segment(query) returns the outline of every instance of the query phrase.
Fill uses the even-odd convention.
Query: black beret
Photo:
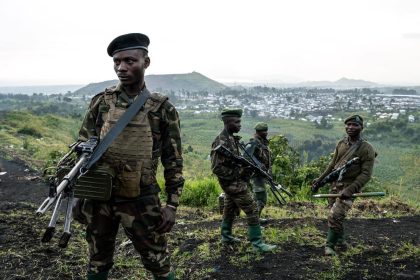
[[[221,117],[222,119],[228,117],[241,117],[243,112],[242,109],[223,109],[221,113]]]
[[[107,51],[108,55],[112,57],[114,54],[120,51],[128,50],[133,49],[143,49],[147,51],[148,51],[148,46],[150,42],[149,38],[145,35],[140,33],[128,33],[130,34],[126,34],[119,36],[112,41],[109,45],[107,49]]]
[[[363,118],[359,115],[353,115],[351,116],[350,116],[344,120],[344,122],[345,124],[350,121],[356,122],[357,123],[361,125],[362,127],[363,125]]]

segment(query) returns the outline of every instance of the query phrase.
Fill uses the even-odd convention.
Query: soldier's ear
[[[145,58],[145,69],[149,67],[150,63],[150,59],[147,55]]]

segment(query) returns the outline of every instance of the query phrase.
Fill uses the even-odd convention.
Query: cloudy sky
[[[107,45],[113,38],[124,33],[141,32],[149,35],[151,42],[150,47],[151,66],[146,74],[161,74],[184,73],[196,71],[221,82],[247,81],[266,82],[270,81],[287,82],[322,80],[336,80],[342,77],[361,79],[390,84],[420,84],[420,0],[287,0],[167,0],[129,0],[121,1],[95,0],[74,0],[70,1],[52,0],[0,0],[0,62],[0,86],[63,84],[83,84],[115,79],[111,61],[106,52]]]

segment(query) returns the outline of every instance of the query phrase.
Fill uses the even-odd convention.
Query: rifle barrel
[[[385,196],[385,192],[367,192],[365,193],[356,193],[351,196],[353,197],[370,197]],[[333,198],[340,197],[340,194],[317,194],[312,196],[312,197],[317,198]]]

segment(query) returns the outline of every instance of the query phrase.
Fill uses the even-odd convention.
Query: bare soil
[[[346,221],[350,248],[353,248],[352,254],[340,253],[337,258],[328,258],[323,256],[323,245],[304,244],[293,239],[289,242],[282,242],[274,253],[259,254],[232,247],[221,247],[217,234],[207,237],[201,234],[190,234],[196,232],[218,232],[219,220],[209,219],[209,214],[200,209],[179,212],[179,221],[189,221],[184,223],[178,223],[169,235],[169,245],[172,252],[177,251],[177,255],[172,257],[174,266],[177,270],[182,270],[182,279],[227,279],[231,280],[256,279],[420,279],[420,216],[415,214],[408,206],[397,204],[391,207],[402,207],[401,211],[407,214],[392,218],[379,218],[371,219],[363,218],[364,211],[374,212],[384,210],[375,205],[361,203],[355,206],[356,216]],[[48,222],[49,217],[39,217],[35,215],[35,210],[47,195],[48,188],[36,172],[31,170],[21,161],[7,161],[0,158],[0,168],[8,173],[0,177],[0,279],[84,279],[87,261],[87,248],[83,240],[83,228],[75,224],[71,243],[67,249],[59,249],[54,238],[52,243],[44,244],[40,242],[40,238]],[[305,225],[313,226],[324,235],[327,231],[326,220],[308,217],[288,219],[271,219],[265,230],[272,228],[288,229],[301,227]],[[112,279],[140,279],[129,276],[131,271],[139,268],[124,264],[117,264],[110,275]],[[191,258],[184,262],[183,256],[197,252],[198,248],[206,243],[212,255],[208,258]],[[115,253],[135,258],[136,254],[129,244],[120,242]],[[288,205],[291,211],[303,207],[314,207],[311,203],[302,202]],[[245,220],[240,217],[234,228],[245,228]],[[232,259],[237,259],[239,264],[233,264]],[[145,273],[147,279],[151,279],[149,274]]]

